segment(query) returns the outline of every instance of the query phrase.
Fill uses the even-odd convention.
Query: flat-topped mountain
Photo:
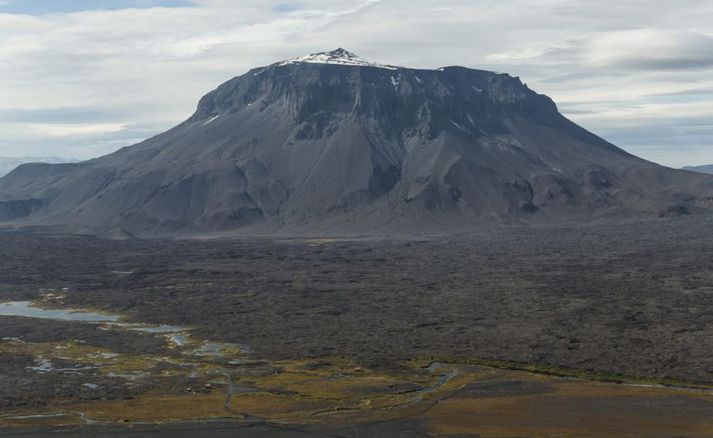
[[[713,206],[713,177],[665,168],[631,155],[564,118],[552,100],[531,90],[516,77],[460,67],[420,70],[373,63],[341,49],[256,68],[219,86],[200,100],[196,112],[187,120],[165,133],[101,158],[74,164],[24,164],[0,180],[0,221],[9,226],[115,235],[156,236],[256,233],[293,233],[298,234],[394,232],[412,234],[466,230],[494,224],[541,223],[700,213]]]

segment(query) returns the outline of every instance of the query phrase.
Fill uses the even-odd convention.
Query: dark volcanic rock
[[[371,64],[341,49],[255,69],[224,84],[202,98],[194,115],[173,129],[141,143],[94,160],[72,165],[24,165],[0,180],[0,220],[21,226],[54,226],[58,229],[118,236],[162,236],[213,233],[370,233],[387,232],[420,233],[470,229],[487,224],[547,222],[658,214],[674,204],[696,214],[712,204],[713,177],[669,169],[638,159],[562,117],[552,100],[529,89],[518,77],[454,66],[430,71]],[[38,203],[36,208],[9,207],[7,202]]]

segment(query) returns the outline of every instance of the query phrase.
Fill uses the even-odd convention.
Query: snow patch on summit
[[[358,66],[379,68],[391,70],[398,70],[398,67],[369,61],[354,54],[346,50],[340,48],[331,52],[322,52],[288,60],[277,63],[278,66],[303,63],[328,64],[350,66]]]

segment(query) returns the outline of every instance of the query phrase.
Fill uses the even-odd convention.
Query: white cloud
[[[653,29],[636,29],[631,30],[608,32],[594,36],[585,43],[583,56],[586,63],[599,67],[606,67],[619,66],[640,69],[680,69],[701,68],[713,66],[713,36],[702,33],[687,31],[676,31]]]
[[[117,123],[111,124],[76,124],[72,125],[62,124],[48,124],[32,123],[24,125],[26,128],[36,132],[40,132],[51,137],[65,137],[87,135],[102,135],[119,132],[126,128],[126,124]]]

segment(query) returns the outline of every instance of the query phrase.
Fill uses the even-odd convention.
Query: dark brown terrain
[[[425,356],[474,357],[530,362],[637,376],[661,376],[713,384],[713,247],[712,220],[707,218],[685,219],[564,228],[506,228],[474,234],[418,240],[307,240],[113,241],[80,237],[43,238],[1,233],[0,294],[1,301],[38,300],[41,288],[68,289],[63,306],[99,308],[127,315],[138,321],[199,327],[198,332],[205,338],[250,345],[258,354],[274,359],[334,355],[354,356],[376,366],[387,366],[401,360]],[[3,336],[16,336],[17,323],[4,323]],[[44,326],[34,324],[30,329],[41,336]],[[58,333],[55,327],[47,327],[49,333]]]
[[[82,414],[102,418],[102,403],[120,402],[125,416],[141,424],[143,407],[158,392],[174,395],[179,404],[186,388],[202,388],[207,378],[180,371],[186,367],[234,373],[240,380],[264,389],[281,403],[299,393],[325,400],[324,389],[294,389],[309,376],[346,376],[366,372],[360,392],[384,403],[434,385],[409,363],[451,362],[460,376],[442,388],[449,391],[429,411],[434,417],[426,424],[421,416],[395,415],[379,429],[373,416],[348,433],[344,422],[298,427],[302,432],[335,434],[392,432],[382,436],[399,436],[394,428],[404,426],[403,436],[428,436],[461,431],[511,431],[539,437],[537,431],[574,430],[561,416],[548,419],[526,407],[501,422],[511,428],[489,429],[473,415],[474,403],[484,403],[481,392],[496,385],[498,397],[547,397],[538,406],[582,409],[594,422],[609,409],[622,409],[634,423],[619,426],[635,430],[655,416],[675,431],[682,415],[701,415],[696,431],[710,430],[711,404],[694,393],[649,394],[646,389],[591,382],[596,380],[707,387],[713,383],[713,252],[712,219],[707,216],[573,227],[512,227],[455,236],[402,240],[253,239],[188,241],[150,240],[109,241],[90,237],[43,237],[0,233],[0,302],[33,301],[45,307],[94,309],[125,316],[126,321],[192,327],[190,337],[240,346],[239,360],[217,359],[187,365],[170,359],[187,357],[151,333],[118,330],[82,323],[0,315],[0,412],[33,412],[58,406],[83,406]],[[110,370],[149,367],[141,364],[150,356],[154,375],[126,381],[120,372],[84,371],[79,365],[96,350],[124,355],[121,364],[105,364]],[[258,404],[249,411],[272,422],[259,422],[241,436],[280,436],[269,426],[284,427],[297,421],[284,406]],[[544,390],[538,373],[583,377],[580,390],[566,380],[546,380],[558,390]],[[17,416],[0,422],[43,435],[40,425]],[[52,357],[52,366],[72,372],[37,372],[38,357]],[[187,431],[235,427],[228,422],[174,427]],[[191,420],[156,411],[159,421]],[[534,372],[509,375],[501,368],[518,368]],[[497,380],[475,384],[488,373],[497,373]],[[621,436],[614,432],[594,428],[597,436]],[[205,393],[222,407],[223,394]],[[220,419],[223,414],[206,411],[206,417]],[[574,405],[565,401],[594,396]],[[135,429],[151,435],[151,425]],[[477,405],[485,412],[499,405]],[[268,415],[273,408],[281,412],[279,418]],[[461,421],[447,416],[463,413]],[[703,432],[681,436],[711,436]]]

